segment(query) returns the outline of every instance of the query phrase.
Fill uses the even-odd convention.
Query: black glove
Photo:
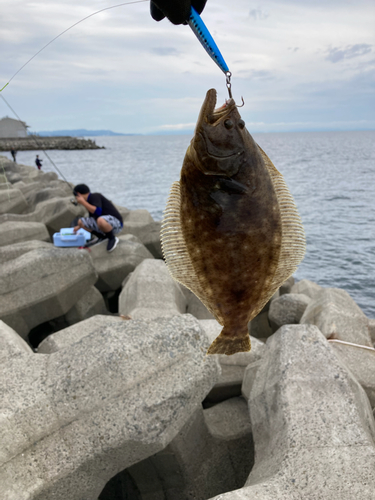
[[[166,17],[174,24],[187,24],[190,16],[191,6],[200,14],[204,8],[207,0],[151,0],[150,5],[150,9],[151,15],[154,20],[159,21]]]

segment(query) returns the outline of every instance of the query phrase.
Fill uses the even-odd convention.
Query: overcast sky
[[[149,1],[120,7],[100,13],[77,25],[49,46],[27,65],[3,91],[3,95],[19,115],[34,131],[70,129],[107,129],[124,133],[159,133],[192,130],[207,90],[215,87],[218,92],[218,104],[222,104],[227,96],[224,75],[207,55],[188,26],[174,26],[166,20],[156,24],[149,15]],[[375,129],[375,28],[375,0],[208,0],[202,18],[213,36],[232,73],[233,96],[239,103],[242,95],[246,104],[240,111],[250,132],[314,130],[344,130]],[[25,62],[54,37],[74,23],[96,11],[122,2],[120,0],[1,0],[0,43],[0,89]],[[0,98],[0,117],[13,115]]]

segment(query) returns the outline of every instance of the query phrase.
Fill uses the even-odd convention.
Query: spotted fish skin
[[[279,179],[280,175],[265,154],[257,145],[245,127],[234,101],[230,100],[220,110],[215,110],[216,100],[216,90],[212,89],[207,92],[197,124],[194,136],[188,149],[182,167],[180,181],[175,186],[167,207],[167,215],[163,223],[162,236],[163,251],[172,276],[194,292],[224,327],[220,335],[210,346],[208,354],[222,353],[228,355],[251,349],[247,326],[282,283],[295,269],[295,263],[304,252],[304,234],[298,234],[296,246],[298,255],[292,258],[292,265],[285,263],[290,252],[283,247],[283,229],[287,229],[286,235],[293,232],[283,220],[283,190],[285,186]],[[295,220],[298,233],[300,220]],[[179,235],[171,238],[172,233]]]

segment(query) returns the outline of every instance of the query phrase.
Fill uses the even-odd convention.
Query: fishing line
[[[0,90],[2,92],[22,69],[23,69],[39,54],[47,47],[51,44],[57,39],[68,31],[82,22],[86,20],[95,15],[108,10],[122,6],[127,5],[145,2],[149,0],[132,0],[134,1],[126,2],[105,8],[104,8],[89,15],[80,20],[69,27],[62,32],[51,40],[45,45],[24,64],[18,70],[10,79]],[[71,185],[43,147],[41,145],[37,139],[35,135],[30,135],[40,150],[44,152],[45,155],[59,174],[64,181],[69,185],[70,189],[72,189]],[[20,117],[3,96],[4,95],[0,94],[0,96],[9,108],[19,121],[22,121]],[[3,167],[4,174],[5,176],[5,170]]]
[[[70,189],[72,189],[71,185],[67,180],[60,170],[53,161],[38,141],[35,135],[31,135],[27,137],[31,137],[35,142],[40,150],[42,150],[51,163],[59,174],[60,174],[63,180],[69,185]],[[0,96],[19,121],[22,121],[18,114],[16,112],[2,95],[0,93]]]
[[[145,2],[149,0],[132,0],[134,1],[127,2],[104,8],[89,15],[85,17],[79,21],[75,23],[66,29],[50,41],[44,46],[25,63],[10,79],[3,88],[0,89],[0,92],[5,89],[18,73],[27,65],[39,54],[47,47],[51,44],[57,39],[68,31],[82,22],[97,14],[102,12],[108,10],[122,6],[127,5]]]

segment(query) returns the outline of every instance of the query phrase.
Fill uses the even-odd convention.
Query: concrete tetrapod
[[[119,289],[124,279],[132,272],[146,259],[152,258],[151,254],[141,242],[135,237],[131,235],[119,236],[119,243],[114,252],[109,255],[107,251],[107,244],[108,240],[105,240],[99,244],[89,249],[93,264],[98,274],[99,278],[95,285],[100,292],[105,292]]]
[[[87,251],[70,248],[59,249],[51,245],[46,248],[35,249],[6,262],[0,267],[0,318],[25,339],[31,329],[45,322],[61,316],[68,312],[96,281],[97,275]]]
[[[103,500],[123,500],[127,499],[158,500],[204,500],[217,493],[230,491],[243,485],[251,469],[253,461],[253,446],[249,416],[246,402],[241,398],[233,398],[206,410],[198,408],[178,434],[164,450],[122,472],[110,481],[98,499]],[[128,473],[136,486],[138,496],[126,491]],[[121,492],[114,489],[117,480],[125,485]]]
[[[17,222],[19,221],[12,222],[8,221],[6,222],[0,223],[0,246],[7,246],[27,241],[38,240],[46,242],[50,242],[50,237],[47,229],[44,223],[36,222]]]
[[[341,363],[317,327],[310,325],[287,325],[280,328],[267,342],[267,348],[250,394],[249,405],[255,448],[255,463],[245,486],[241,489],[213,497],[217,500],[345,500],[374,498],[375,484],[375,425],[368,399],[361,387]]]
[[[326,338],[337,339],[362,345],[372,347],[369,326],[369,320],[360,308],[345,290],[334,288],[327,288],[321,290],[308,305],[300,321],[301,324],[311,324],[316,325]]]
[[[85,209],[81,205],[75,206],[70,201],[72,197],[58,198],[51,198],[37,204],[35,209],[33,212],[25,214],[6,214],[0,215],[0,223],[7,222],[41,222],[45,224],[51,236],[56,232],[59,232],[61,228],[70,227],[72,221],[78,217],[82,217],[85,213]]]
[[[151,319],[159,317],[166,317],[185,313],[187,304],[185,296],[180,285],[175,281],[171,277],[165,263],[160,259],[149,259],[145,258],[136,268],[125,285],[119,297],[119,312],[123,315],[129,315],[135,319]]]
[[[217,360],[204,356],[209,343],[197,320],[188,314],[171,318],[148,321],[128,321],[107,317],[106,326],[102,323],[83,337],[78,334],[76,342],[72,341],[67,347],[51,354],[38,354],[22,350],[17,343],[11,350],[7,346],[13,339],[20,341],[6,326],[5,339],[6,356],[2,357],[0,384],[2,394],[0,416],[0,474],[1,498],[8,500],[92,500],[98,498],[107,481],[117,473],[165,448],[188,421],[217,379],[219,372]],[[3,334],[0,326],[0,339]]]
[[[28,209],[28,204],[21,191],[17,189],[11,188],[13,189],[1,190],[0,193],[0,214],[7,213],[21,213]]]

